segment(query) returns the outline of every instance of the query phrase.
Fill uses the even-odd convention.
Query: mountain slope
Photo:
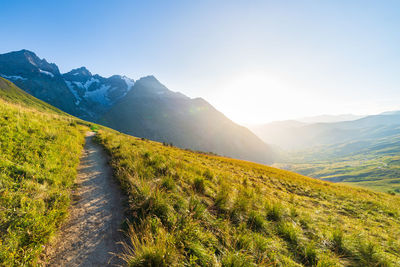
[[[179,147],[217,153],[222,155],[264,163],[268,163],[272,161],[271,149],[247,129],[236,124],[231,121],[201,98],[191,99],[181,94],[171,92],[152,76],[139,79],[126,97],[113,106],[98,122],[112,128],[131,135],[174,144]]]
[[[179,93],[173,93],[151,76],[140,79],[137,84],[131,79],[124,76],[116,75],[106,78],[91,73],[84,66],[61,75],[57,66],[37,57],[34,53],[27,50],[22,50],[0,55],[0,76],[9,79],[22,89],[34,96],[70,114],[89,121],[103,123],[120,131],[159,141],[170,142],[183,148],[195,149],[263,163],[270,163],[274,155],[269,147],[247,129],[236,124],[231,121],[205,101],[201,99],[191,99]]]
[[[60,114],[66,114],[54,107],[40,100],[33,97],[29,94],[19,88],[15,84],[5,79],[0,77],[0,98],[10,103],[18,104],[27,107],[34,107],[38,110],[45,111],[49,111]]]
[[[297,119],[298,121],[306,123],[330,123],[346,121],[351,121],[363,118],[366,115],[364,115],[342,114],[340,115],[322,115],[309,117],[305,117]]]
[[[332,145],[347,142],[356,142],[372,140],[379,138],[388,137],[396,134],[400,125],[400,113],[392,112],[388,114],[372,115],[357,120],[331,123],[317,123],[309,124],[295,123],[292,121],[268,124],[263,126],[254,128],[253,131],[265,141],[267,140],[272,144],[277,145],[284,149],[294,150],[307,149],[320,145]],[[274,132],[286,133],[282,135],[274,135]]]
[[[66,216],[70,199],[70,190],[73,185],[83,141],[83,131],[76,119],[37,99],[24,92],[11,83],[0,77],[0,266],[19,266],[34,265],[44,246]]]
[[[0,55],[0,76],[13,81],[16,85],[35,97],[40,99],[57,107],[70,114],[76,115],[73,95],[67,88],[57,66],[49,63],[45,60],[39,59],[34,53],[27,50],[22,50],[17,52],[12,52]]]
[[[308,178],[297,174],[249,162],[195,153],[109,131],[99,131],[99,139],[111,155],[111,163],[120,182],[130,198],[130,213],[132,217],[130,231],[130,241],[124,258],[129,266],[178,266],[182,265],[201,266],[398,266],[400,262],[400,243],[398,237],[400,233],[400,198],[389,195]]]
[[[134,81],[131,79],[117,75],[112,76],[108,78],[105,78],[99,75],[93,75],[84,67],[80,67],[62,75],[68,88],[73,94],[75,98],[76,109],[85,114],[79,117],[86,119],[95,120],[110,108],[115,102],[124,97],[129,90],[133,88]]]
[[[289,172],[249,162],[191,152],[155,142],[125,135],[101,126],[97,139],[111,155],[111,163],[116,177],[129,197],[130,236],[132,242],[128,244],[124,258],[129,266],[175,266],[181,264],[196,266],[362,266],[397,266],[400,262],[400,244],[398,239],[400,226],[400,197],[320,181]],[[0,265],[11,266],[35,265],[37,257],[67,214],[70,190],[73,185],[87,123],[64,114],[24,93],[9,82],[0,79]]]
[[[0,55],[0,76],[12,81],[18,86],[30,94],[72,115],[89,120],[94,120],[114,103],[121,98],[131,89],[134,81],[131,79],[117,75],[106,78],[96,75],[92,75],[87,69],[83,67],[76,69],[64,74],[60,73],[58,67],[53,63],[48,63],[45,59],[41,59],[33,52],[26,50],[21,50]]]

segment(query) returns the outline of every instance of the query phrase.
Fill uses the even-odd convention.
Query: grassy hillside
[[[124,257],[129,266],[379,266],[400,266],[400,197],[312,179],[289,172],[249,162],[201,154],[122,134],[103,128],[98,133],[98,140],[110,154],[115,174],[129,198],[129,240]],[[81,122],[26,94],[5,80],[0,79],[0,266],[35,265],[37,257],[67,214],[70,190],[73,186],[86,128]]]
[[[111,162],[117,177],[130,198],[130,228],[131,246],[127,248],[125,259],[129,266],[339,266],[400,266],[400,260],[400,197],[389,195],[308,178],[297,174],[253,163],[191,152],[109,131],[99,131],[98,139],[112,156]]]
[[[55,231],[66,215],[69,202],[69,191],[73,185],[84,139],[82,126],[78,125],[73,118],[45,103],[25,93],[8,81],[0,78],[0,266],[22,266],[26,264],[34,264],[36,259],[51,236]]]
[[[12,103],[36,109],[37,110],[45,112],[49,112],[59,114],[65,114],[65,113],[54,107],[38,99],[33,97],[29,94],[20,89],[11,82],[5,79],[0,77],[0,98],[8,103]]]
[[[319,147],[314,149],[290,154],[285,157],[287,161],[275,164],[275,166],[297,172],[305,175],[330,181],[346,183],[353,185],[360,186],[383,192],[387,192],[400,194],[400,135],[396,135],[390,137],[373,140],[366,142],[350,142],[337,145]]]

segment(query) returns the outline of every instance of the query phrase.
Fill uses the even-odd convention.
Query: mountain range
[[[101,123],[124,133],[157,141],[171,143],[182,148],[211,152],[226,156],[263,163],[271,163],[273,159],[272,149],[258,137],[246,128],[238,125],[233,122],[202,98],[190,98],[178,92],[173,92],[163,85],[153,76],[142,77],[136,81],[124,76],[116,75],[106,78],[92,73],[84,67],[77,68],[65,73],[61,73],[57,65],[40,58],[33,52],[26,50],[21,50],[0,55],[0,76],[9,80],[28,93],[72,115],[89,121]]]
[[[106,266],[110,255],[118,255],[125,260],[119,266],[348,266],[398,266],[400,246],[398,239],[400,232],[400,197],[388,194],[322,181],[260,164],[189,151],[122,134],[105,127],[73,117],[23,91],[11,82],[0,77],[0,266],[30,266],[43,265],[60,266],[59,262],[69,261],[65,265],[76,265],[75,257],[85,265]],[[113,235],[120,226],[125,226],[127,238],[119,242],[126,250],[112,254],[104,242],[114,243]],[[111,204],[110,195],[119,199],[129,199],[129,205]],[[118,180],[122,190],[112,187],[111,178]],[[96,131],[96,144],[85,133]],[[110,224],[111,219],[115,227],[104,228],[103,222]],[[89,239],[85,232],[95,233]],[[78,169],[81,155],[85,158]],[[106,230],[108,235],[97,235]],[[108,155],[98,153],[106,150]],[[103,170],[108,164],[111,169]]]
[[[335,182],[349,183],[353,185],[366,187],[385,192],[400,193],[400,111],[392,111],[375,115],[367,116],[357,120],[329,123],[307,123],[295,121],[286,121],[276,122],[251,129],[265,140],[278,147],[279,153],[273,166],[297,172],[304,175]]]
[[[326,115],[321,115],[308,117],[304,117],[296,119],[298,121],[306,123],[329,123],[346,121],[350,121],[358,119],[365,117],[365,115],[344,114],[337,115],[334,115],[324,114]]]
[[[366,116],[362,118],[354,120],[328,123],[308,123],[292,120],[275,122],[259,126],[255,126],[251,128],[253,132],[257,134],[261,139],[266,140],[271,144],[278,146],[283,149],[291,151],[296,151],[313,148],[317,146],[332,145],[346,143],[351,143],[354,148],[358,143],[362,147],[361,143],[369,142],[381,138],[386,138],[398,135],[400,127],[400,111],[393,111],[375,115]]]

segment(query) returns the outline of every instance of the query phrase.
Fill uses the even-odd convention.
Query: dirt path
[[[111,253],[118,253],[121,249],[121,245],[115,243],[122,240],[122,233],[118,230],[124,218],[120,188],[113,180],[111,169],[107,162],[108,158],[102,147],[93,141],[94,133],[88,133],[86,137],[86,142],[79,169],[77,181],[78,185],[77,189],[74,193],[72,206],[70,210],[70,217],[67,223],[61,230],[56,241],[47,249],[45,258],[48,266],[111,266],[122,263]]]

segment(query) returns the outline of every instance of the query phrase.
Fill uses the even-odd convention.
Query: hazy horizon
[[[24,49],[32,50],[40,57],[57,64],[63,73],[85,65],[91,72],[104,76],[119,74],[135,79],[147,75],[154,75],[171,90],[181,92],[191,97],[202,97],[235,122],[242,124],[260,124],[274,121],[330,114],[375,114],[386,111],[399,109],[400,59],[399,45],[400,3],[395,1],[374,2],[370,1],[337,1],[333,2],[291,1],[283,3],[276,1],[223,1],[216,3],[209,1],[198,3],[180,1],[141,3],[129,1],[70,1],[66,2],[38,1],[28,3],[23,1],[3,1],[0,23],[0,28],[4,37],[0,45],[0,53]]]

